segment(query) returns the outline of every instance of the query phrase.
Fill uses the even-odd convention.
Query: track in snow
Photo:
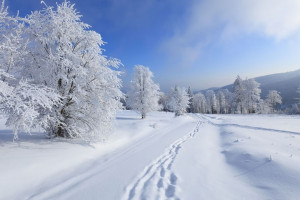
[[[149,165],[145,167],[144,171],[136,178],[134,182],[127,186],[124,194],[122,199],[127,200],[142,199],[140,200],[149,199],[178,199],[176,196],[176,187],[178,178],[172,170],[172,166],[180,149],[183,143],[185,143],[188,139],[193,138],[198,131],[200,126],[203,122],[199,120],[195,128],[191,132],[175,141],[166,151],[166,152],[159,157],[153,162]]]
[[[204,114],[202,118],[207,120],[207,122],[215,126],[220,127],[225,127],[229,126],[234,127],[247,129],[258,130],[274,132],[287,134],[300,135],[300,133],[298,132],[289,131],[274,129],[259,127],[245,125],[235,124],[219,124],[215,123],[208,119],[208,118],[213,119],[217,119],[214,117],[212,117],[205,115]]]

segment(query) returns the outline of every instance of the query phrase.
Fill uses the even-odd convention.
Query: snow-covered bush
[[[159,110],[160,108],[159,104],[158,103],[160,97],[159,86],[153,82],[152,77],[153,79],[153,74],[148,67],[147,67],[140,65],[136,65],[134,69],[134,73],[133,78],[131,82],[130,89],[128,93],[128,104],[130,108],[137,111],[141,113],[142,119],[144,119],[145,118],[147,113],[153,111]]]

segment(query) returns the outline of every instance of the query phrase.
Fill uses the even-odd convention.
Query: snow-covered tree
[[[230,91],[227,89],[226,89],[222,90],[222,91],[225,97],[225,106],[224,110],[225,114],[229,113],[233,113],[234,111],[234,96],[232,92],[228,92]]]
[[[217,99],[215,94],[213,90],[208,90],[205,94],[206,97],[207,107],[208,112],[212,114],[216,114],[218,112],[217,109]]]
[[[22,75],[23,77],[32,79],[34,84],[43,85],[52,88],[61,98],[61,104],[54,105],[50,114],[55,120],[50,121],[47,130],[51,136],[72,137],[80,137],[86,140],[98,140],[102,135],[110,130],[110,126],[116,110],[120,105],[120,98],[122,94],[120,90],[121,84],[119,77],[119,72],[115,70],[121,63],[115,59],[109,59],[102,54],[103,50],[102,48],[103,42],[100,34],[90,30],[90,26],[81,21],[81,15],[74,9],[74,5],[65,0],[62,4],[57,4],[56,8],[46,6],[42,11],[36,11],[27,17],[25,34],[29,41],[27,48],[28,54]]]
[[[277,104],[281,104],[282,102],[282,98],[279,93],[278,91],[274,90],[270,90],[267,96],[266,102],[269,104],[270,108],[273,113],[275,112],[275,108]]]
[[[169,96],[162,92],[160,92],[159,103],[160,106],[163,111],[169,111],[168,106]]]
[[[128,93],[128,104],[131,109],[136,110],[141,113],[142,119],[144,119],[145,118],[147,113],[153,111],[159,110],[160,108],[159,104],[158,103],[160,97],[159,86],[153,82],[152,77],[153,79],[153,74],[148,67],[147,67],[140,65],[136,65],[134,69],[134,73],[132,81],[131,80],[130,90]]]
[[[1,33],[0,38],[0,113],[6,117],[6,125],[13,128],[14,135],[14,139],[18,139],[18,131],[23,130],[21,131],[29,132],[37,125],[48,127],[47,121],[52,119],[48,114],[54,105],[59,105],[59,95],[55,93],[52,89],[46,86],[32,84],[32,83],[21,76],[21,72],[27,70],[25,67],[26,61],[25,57],[30,53],[26,50],[27,46],[27,38],[22,35],[24,31],[24,19],[17,16],[13,17],[8,15],[7,9],[4,5],[4,1],[2,1],[0,12],[0,29]]]
[[[244,109],[245,99],[245,88],[242,80],[239,75],[234,82],[233,84],[234,100],[234,104],[235,102],[237,112],[242,113],[243,113],[245,108]]]
[[[31,129],[39,125],[47,128],[49,124],[48,121],[54,119],[48,114],[54,105],[59,103],[59,96],[51,89],[47,87],[41,86],[36,86],[31,84],[26,81],[22,80],[14,87],[6,85],[6,83],[0,80],[1,89],[0,90],[0,110],[1,114],[7,117],[6,125],[13,128],[14,139],[18,139],[18,132],[21,130],[25,132],[30,133]]]
[[[258,104],[257,111],[258,113],[263,114],[267,114],[271,113],[270,105],[269,104],[266,100],[260,99]]]
[[[245,107],[247,107],[248,113],[256,113],[257,111],[257,107],[260,99],[260,95],[261,91],[259,88],[260,84],[258,83],[253,79],[247,79],[243,82],[245,89]]]
[[[299,96],[295,99],[298,100],[299,104],[300,102],[300,86],[299,86],[296,91],[296,92],[298,95]]]
[[[189,105],[189,97],[185,88],[175,86],[175,87],[171,89],[171,92],[169,98],[169,109],[174,112],[175,112],[175,116],[179,116],[185,113],[186,112]]]
[[[194,95],[189,85],[187,92],[190,99],[189,102],[189,106],[187,110],[188,113],[190,113],[194,112],[193,103],[193,99]]]
[[[3,0],[1,5],[0,12],[0,68],[5,72],[10,74],[10,76],[16,76],[20,70],[23,70],[24,60],[25,56],[29,53],[26,50],[27,42],[22,35],[24,31],[24,19],[17,16],[9,16],[8,12],[8,8],[4,6],[4,0]],[[6,77],[2,75],[2,80],[5,81]],[[10,81],[15,81],[15,79],[10,79]]]
[[[218,107],[218,113],[222,113],[222,114],[226,113],[226,101],[225,96],[222,90],[218,90],[216,95]]]
[[[194,112],[197,113],[206,113],[207,109],[206,101],[205,97],[202,93],[198,93],[194,96],[193,100],[193,104]]]

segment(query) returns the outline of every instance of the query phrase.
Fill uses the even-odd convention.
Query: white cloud
[[[200,54],[203,47],[209,44],[214,40],[219,40],[237,37],[242,37],[243,35],[254,34],[269,38],[273,38],[276,41],[286,39],[295,35],[300,31],[300,0],[204,0],[202,1],[195,1],[194,5],[192,6],[185,22],[185,24],[180,24],[177,28],[172,38],[171,38],[163,44],[163,48],[173,57],[180,58],[185,58],[181,61],[184,63],[188,61],[195,61]]]

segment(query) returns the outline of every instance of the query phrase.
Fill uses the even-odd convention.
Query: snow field
[[[195,140],[188,141],[178,158],[178,162],[177,166],[178,174],[182,174],[181,180],[183,181],[181,185],[183,193],[179,195],[184,199],[192,199],[195,197],[206,199],[220,199],[220,197],[227,199],[298,199],[299,194],[300,172],[299,168],[300,156],[300,137],[297,131],[298,127],[293,125],[300,117],[282,116],[265,116],[255,115],[237,117],[234,115],[202,115],[200,116],[208,121],[195,138]],[[279,121],[282,122],[274,126],[272,130],[272,123]],[[200,187],[194,190],[190,188]],[[286,126],[279,126],[284,123]],[[252,127],[253,123],[257,125]],[[259,125],[264,127],[255,127]]]
[[[88,144],[78,140],[71,140],[61,139],[49,140],[37,132],[32,135],[21,134],[18,142],[12,143],[12,131],[2,127],[0,131],[0,199],[97,199],[117,200],[122,199],[182,199],[186,200],[201,199],[267,199],[293,199],[297,200],[300,195],[299,187],[300,183],[300,130],[296,123],[300,121],[300,116],[270,115],[200,115],[193,114],[174,118],[174,113],[156,112],[150,113],[145,120],[141,120],[137,113],[130,111],[119,111],[117,116],[115,132],[104,142],[92,144]]]
[[[180,138],[170,145],[170,147],[157,159],[145,168],[143,172],[138,177],[135,181],[126,188],[126,192],[122,199],[162,199],[175,197],[177,178],[176,174],[172,171],[172,167],[175,160],[182,146],[188,139],[193,138],[198,131],[201,123],[202,122],[198,121],[196,127],[189,133]]]

